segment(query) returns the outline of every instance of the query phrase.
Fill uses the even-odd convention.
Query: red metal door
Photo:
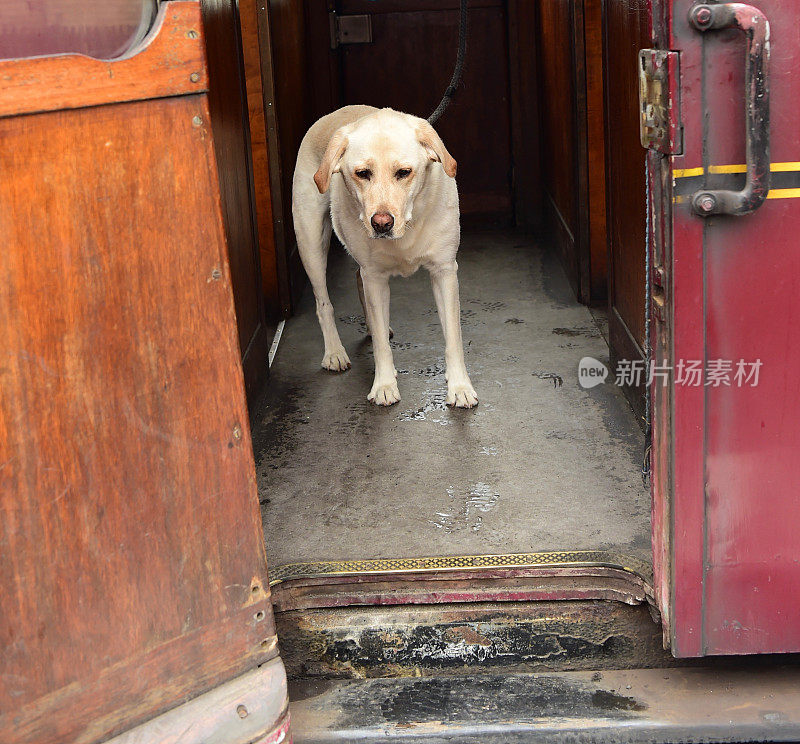
[[[653,139],[649,156],[651,276],[653,291],[651,322],[654,363],[672,369],[667,387],[651,386],[654,409],[654,553],[656,590],[672,652],[678,656],[800,651],[800,489],[798,485],[800,434],[795,418],[800,401],[800,347],[793,338],[800,290],[800,100],[796,90],[800,47],[795,0],[753,0],[749,3],[697,3],[692,0],[653,0],[653,36],[657,47],[677,54],[661,55],[651,66],[664,68],[658,82],[672,94],[664,99],[666,126],[659,131],[658,112],[645,114]]]

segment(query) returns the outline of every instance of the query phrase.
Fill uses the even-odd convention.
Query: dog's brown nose
[[[394,218],[390,213],[380,212],[374,214],[371,219],[371,223],[373,228],[377,234],[384,234],[388,233],[392,230],[394,223]]]

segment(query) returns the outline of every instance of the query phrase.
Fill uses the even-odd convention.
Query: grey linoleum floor
[[[373,371],[372,355],[357,294],[352,260],[339,247],[332,247],[329,287],[342,339],[354,366],[348,373],[334,374],[320,368],[323,346],[309,287],[298,314],[288,321],[271,372],[270,385],[256,417],[253,432],[268,558],[271,566],[308,561],[507,553],[575,549],[615,549],[646,559],[649,553],[649,497],[639,475],[643,438],[625,398],[611,381],[587,391],[578,386],[577,365],[584,355],[608,362],[608,348],[590,311],[575,301],[558,262],[549,252],[511,231],[466,231],[459,254],[463,330],[467,366],[481,403],[473,410],[449,410],[445,405],[444,348],[427,272],[392,281],[391,323],[395,334],[392,342],[402,401],[387,409],[367,402]]]

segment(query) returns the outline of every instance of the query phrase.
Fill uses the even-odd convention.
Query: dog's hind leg
[[[324,345],[324,354],[321,364],[323,368],[336,372],[345,371],[351,367],[351,362],[343,346],[335,323],[334,310],[328,293],[326,279],[327,261],[332,228],[326,203],[323,209],[304,208],[302,216],[295,214],[295,229],[300,257],[313,289],[316,305],[316,312],[323,335]],[[323,200],[319,200],[322,207]]]

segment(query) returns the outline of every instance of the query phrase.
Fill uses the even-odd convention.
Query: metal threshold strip
[[[446,556],[311,562],[282,565],[270,571],[270,586],[274,587],[283,583],[296,580],[317,580],[354,577],[406,577],[440,575],[444,577],[454,574],[481,574],[532,570],[595,569],[608,569],[630,574],[649,588],[651,581],[652,571],[649,564],[639,558],[616,551],[590,550],[579,550],[490,555]]]

